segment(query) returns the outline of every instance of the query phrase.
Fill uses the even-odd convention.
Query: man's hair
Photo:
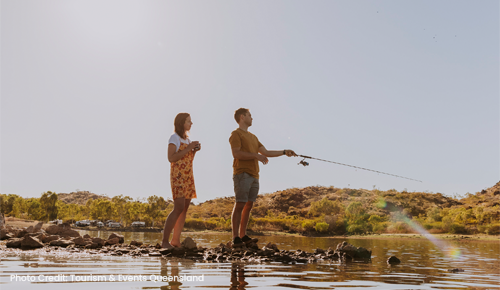
[[[249,109],[243,108],[239,108],[239,109],[235,111],[234,117],[237,123],[239,124],[241,114],[242,115],[246,115],[249,111]]]
[[[176,133],[183,139],[187,138],[188,137],[184,127],[185,122],[187,118],[187,117],[191,116],[187,113],[179,113],[175,118],[174,123],[175,133]]]

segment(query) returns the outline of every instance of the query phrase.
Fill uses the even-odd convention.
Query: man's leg
[[[240,225],[242,217],[242,211],[246,204],[246,202],[235,202],[233,210],[231,219],[232,223],[232,227],[233,239],[237,237],[239,237],[239,233]]]
[[[251,201],[247,201],[249,202],[246,202],[243,208],[241,215],[241,220],[239,230],[239,235],[242,239],[246,234],[246,232],[249,220],[250,212],[253,206],[253,202]],[[234,231],[233,234],[234,236]]]

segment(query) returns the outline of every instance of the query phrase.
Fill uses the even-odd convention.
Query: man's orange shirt
[[[263,146],[255,135],[249,132],[246,132],[238,128],[232,132],[229,141],[232,148],[237,148],[239,147],[241,151],[245,152],[254,153],[258,153],[258,149]],[[257,159],[246,160],[234,159],[233,164],[233,175],[241,174],[241,173],[245,172],[255,178],[259,179],[259,165]]]

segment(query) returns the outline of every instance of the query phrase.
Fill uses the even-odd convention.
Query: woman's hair
[[[187,113],[179,113],[175,118],[174,122],[175,132],[176,133],[183,139],[187,138],[188,137],[184,127],[185,122],[187,118],[187,117],[191,116]]]

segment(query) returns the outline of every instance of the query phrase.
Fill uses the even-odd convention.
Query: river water
[[[454,241],[444,242],[451,248],[443,249],[426,239],[407,239],[395,238],[373,239],[351,239],[278,236],[257,236],[261,247],[269,242],[277,244],[278,248],[288,250],[301,250],[310,252],[317,248],[326,249],[344,241],[372,250],[372,263],[352,263],[344,265],[337,262],[326,261],[315,263],[290,265],[278,263],[253,264],[245,263],[198,263],[188,260],[175,258],[145,257],[135,258],[84,253],[71,253],[64,251],[48,252],[44,250],[22,251],[0,251],[0,289],[32,289],[37,290],[74,289],[179,289],[195,288],[216,289],[432,289],[500,289],[500,243],[472,241],[462,242]],[[230,239],[230,234],[204,233],[184,233],[196,241],[198,246],[213,247]],[[160,241],[161,233],[122,232],[126,243],[135,240],[154,244]],[[92,236],[107,238],[111,232],[80,231],[82,235],[87,233]],[[393,255],[398,257],[402,263],[396,266],[387,266],[386,259]],[[447,270],[459,268],[464,272],[453,273]]]

